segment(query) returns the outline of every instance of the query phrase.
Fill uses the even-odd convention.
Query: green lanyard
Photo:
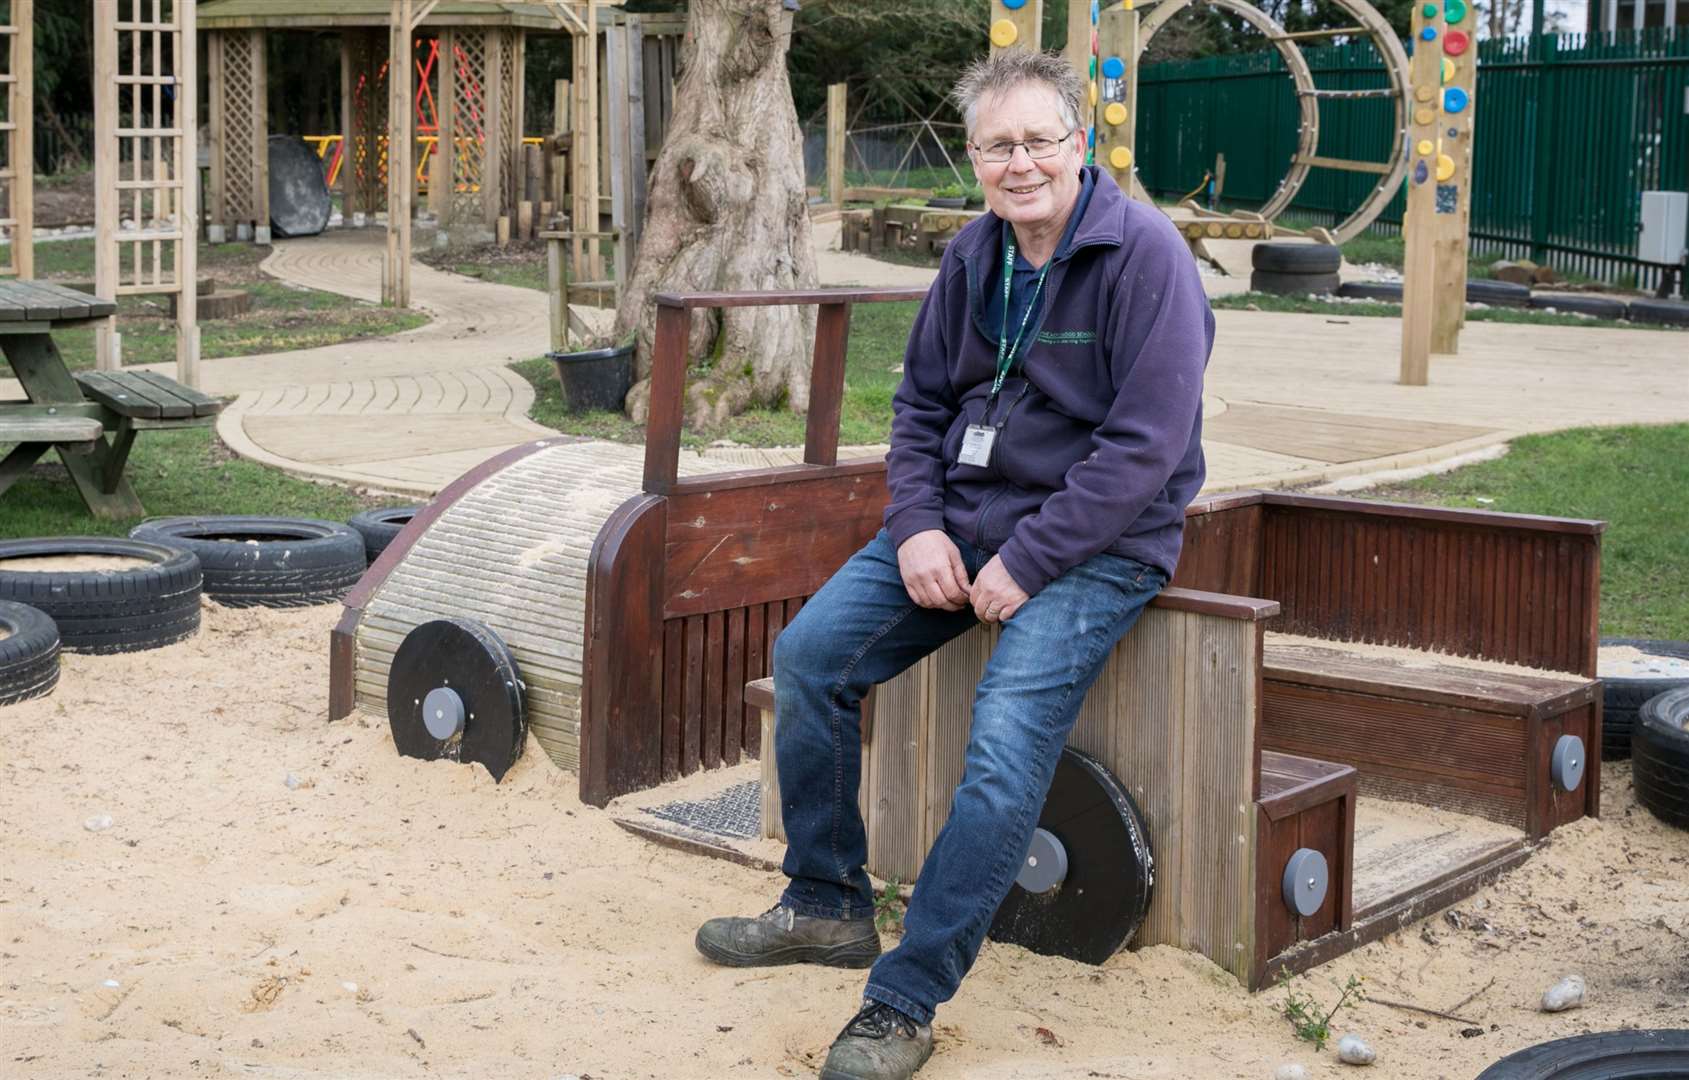
[[[1003,276],[1003,313],[1000,327],[997,374],[986,405],[985,416],[988,417],[1019,351],[1023,335],[1038,302],[1045,279],[1053,258],[1047,260],[1039,273],[1031,299],[1022,318],[1014,343],[1008,343],[1006,334],[1015,252],[1015,244],[1011,227],[1005,222],[1005,240]]]

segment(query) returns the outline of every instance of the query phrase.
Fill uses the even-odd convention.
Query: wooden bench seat
[[[1263,747],[1355,766],[1362,794],[1421,803],[1470,814],[1518,828],[1535,838],[1580,815],[1589,796],[1584,787],[1568,793],[1549,781],[1548,758],[1561,734],[1577,734],[1586,748],[1600,743],[1595,713],[1600,694],[1598,681],[1570,673],[1545,671],[1411,649],[1312,639],[1268,632],[1263,646]],[[1584,786],[1598,783],[1598,768],[1586,771]]]
[[[0,444],[50,443],[55,444],[90,444],[99,438],[104,430],[100,420],[79,416],[46,416],[40,415],[8,416],[0,411]]]
[[[86,397],[121,417],[133,421],[137,429],[208,426],[223,407],[222,402],[160,374],[142,371],[102,372],[79,372],[75,377]]]

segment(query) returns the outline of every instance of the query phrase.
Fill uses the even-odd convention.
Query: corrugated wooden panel
[[[643,459],[640,448],[608,443],[575,443],[545,448],[488,477],[446,510],[411,549],[368,602],[358,629],[355,673],[357,705],[378,715],[385,715],[387,679],[394,651],[412,628],[436,618],[462,617],[480,620],[498,633],[514,654],[525,685],[525,705],[535,737],[558,766],[578,768],[581,684],[587,563],[601,525],[620,504],[641,490]],[[691,475],[711,470],[700,462],[682,460],[682,472]]]
[[[1187,722],[1186,667],[1182,660],[1188,614],[1152,607],[1145,610],[1135,627],[1115,650],[1113,680],[1119,711],[1113,718],[1113,738],[1100,757],[1128,789],[1146,821],[1157,876],[1150,910],[1136,940],[1141,945],[1181,943],[1179,897],[1187,864],[1183,856],[1184,741]]]
[[[876,689],[873,737],[866,748],[867,790],[865,817],[868,828],[868,869],[882,879],[912,882],[917,875],[927,847],[922,843],[924,807],[920,799],[920,779],[925,773],[929,740],[925,738],[926,712],[936,659],[930,656]]]

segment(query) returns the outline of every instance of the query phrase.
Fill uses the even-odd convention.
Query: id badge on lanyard
[[[1003,312],[999,338],[998,370],[981,421],[989,421],[1003,384],[1016,359],[1027,325],[1036,306],[1052,259],[1046,261],[1038,276],[1032,296],[1022,318],[1013,343],[1008,342],[1006,333],[1015,251],[1015,245],[1011,230],[1005,225],[1005,253],[1003,271]],[[1001,427],[983,422],[966,426],[958,458],[960,464],[982,468],[989,467]]]

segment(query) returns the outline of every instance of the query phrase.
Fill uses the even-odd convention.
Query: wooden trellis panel
[[[5,5],[4,20],[0,25],[0,63],[5,64],[0,79],[5,91],[0,97],[4,112],[0,117],[0,190],[0,232],[11,240],[0,256],[0,275],[33,278],[33,0],[0,0]]]
[[[343,130],[345,134],[341,175],[346,215],[356,212],[372,214],[385,208],[387,105],[388,48],[385,35],[375,30],[344,30],[342,81]]]
[[[499,146],[501,203],[497,212],[515,218],[518,204],[522,197],[523,165],[521,153],[523,128],[523,92],[522,75],[525,58],[525,33],[518,28],[499,32],[500,41],[498,51],[499,70],[498,89],[501,96],[497,112],[499,119]]]
[[[265,32],[257,30],[231,30],[210,34],[207,48],[212,182],[209,194],[208,221],[233,233],[241,225],[267,229],[269,225],[267,165],[267,73]]]
[[[175,293],[178,319],[178,379],[191,386],[197,384],[198,338],[196,321],[197,205],[195,4],[189,0],[105,0],[95,5],[96,166],[96,292],[103,297]],[[120,367],[114,326],[109,324],[99,332],[98,361],[102,369]]]
[[[458,27],[450,31],[451,95],[441,100],[451,113],[449,121],[442,115],[441,124],[442,132],[449,129],[452,142],[452,194],[449,220],[455,223],[486,219],[483,210],[483,189],[491,172],[487,147],[489,106],[497,98],[488,94],[488,32],[476,27]]]

